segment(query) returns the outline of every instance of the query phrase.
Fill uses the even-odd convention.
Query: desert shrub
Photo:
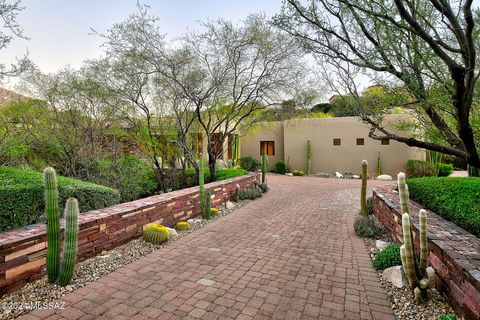
[[[269,190],[267,184],[265,183],[258,183],[254,185],[258,188],[259,188],[262,193],[266,193]]]
[[[363,216],[357,215],[357,216],[354,223],[354,228],[355,232],[358,236],[363,237],[372,238],[377,236],[380,232],[378,224],[374,216]]]
[[[43,222],[43,213],[45,204],[44,199],[44,192],[43,177],[42,173],[28,170],[23,170],[5,167],[0,167],[0,231],[8,230],[34,223]],[[69,197],[73,197],[77,198],[82,212],[103,208],[116,204],[120,202],[120,194],[117,190],[103,186],[74,179],[58,176],[59,202],[62,208]]]
[[[449,164],[441,163],[438,168],[438,176],[441,177],[446,177],[450,175],[453,171],[453,164]]]
[[[183,231],[192,229],[191,228],[191,227],[190,223],[186,222],[182,221],[184,222],[179,222],[175,225],[175,229],[178,231]]]
[[[395,266],[401,265],[400,250],[400,246],[397,244],[389,244],[374,257],[373,264],[374,268],[378,270],[383,270],[390,267]]]
[[[407,176],[410,178],[435,176],[436,174],[435,169],[432,163],[427,161],[415,160],[408,160],[407,163]]]
[[[211,208],[211,216],[218,216],[220,215],[220,211],[216,208]]]
[[[304,176],[304,172],[300,170],[293,170],[292,173],[294,176]]]
[[[286,172],[286,164],[282,161],[280,161],[276,163],[275,164],[274,172],[280,174],[285,174]]]
[[[428,177],[424,178],[410,179],[407,182],[409,189],[410,198],[420,204],[424,207],[433,211],[439,215],[477,236],[480,236],[480,206],[479,202],[480,196],[480,179],[472,177]]]
[[[253,200],[258,198],[262,196],[262,192],[258,189],[260,188],[247,188],[240,191],[240,193],[239,198],[242,200],[247,200],[245,199]]]
[[[168,240],[169,238],[169,232],[167,228],[159,224],[150,224],[143,232],[143,236],[144,240],[150,243],[155,244],[160,244]]]
[[[259,168],[260,170],[260,161],[249,156],[245,156],[247,157],[241,157],[240,160],[240,164],[241,168],[250,172],[253,172],[258,170]]]
[[[216,169],[217,181],[225,180],[228,179],[244,175],[249,172],[243,169],[233,168],[223,168],[221,169]],[[198,180],[195,179],[195,172],[194,168],[188,168],[186,172],[188,183],[189,186],[193,186],[198,185]],[[204,168],[204,178],[205,183],[210,183],[210,172],[208,168]]]
[[[373,199],[374,198],[371,197],[367,198],[366,202],[366,206],[367,212],[369,215],[373,215],[374,213]]]

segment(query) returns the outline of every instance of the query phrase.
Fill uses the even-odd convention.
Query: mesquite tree
[[[388,83],[398,90],[406,90],[410,99],[400,105],[414,113],[425,128],[424,132],[435,131],[442,140],[438,141],[427,140],[424,135],[394,133],[382,126],[381,118],[368,111],[369,106],[360,106],[360,117],[371,126],[370,137],[374,139],[391,139],[413,146],[464,158],[471,166],[480,167],[480,159],[478,150],[479,132],[476,126],[479,114],[478,101],[475,92],[480,71],[477,64],[478,34],[478,9],[474,8],[472,0],[463,1],[423,0],[413,2],[398,0],[338,0],[334,1],[320,0],[286,0],[280,14],[275,17],[275,24],[298,39],[306,50],[316,55],[319,61],[334,65],[335,71],[341,71],[340,77],[349,82],[356,77],[351,73],[359,71],[368,74],[384,85]]]

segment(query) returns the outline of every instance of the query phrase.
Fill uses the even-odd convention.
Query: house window
[[[267,157],[268,156],[274,156],[275,154],[275,142],[273,141],[260,141],[260,154],[263,154],[263,151],[266,150]]]
[[[364,138],[357,138],[356,141],[356,145],[364,145]]]
[[[339,138],[334,138],[333,141],[333,145],[336,146],[340,146],[341,144],[341,139]]]
[[[382,139],[381,141],[381,145],[389,145],[390,144],[390,140],[388,139]]]

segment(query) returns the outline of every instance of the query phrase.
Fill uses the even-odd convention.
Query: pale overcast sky
[[[4,62],[13,61],[14,57],[23,55],[28,50],[32,61],[44,72],[54,72],[67,64],[78,68],[84,60],[100,56],[102,50],[99,46],[102,41],[99,37],[91,34],[90,27],[100,32],[105,31],[115,23],[124,20],[128,15],[136,10],[136,0],[21,0],[26,9],[19,15],[17,20],[30,40],[15,39],[13,43],[0,53]],[[198,20],[216,19],[220,17],[234,21],[242,20],[250,13],[263,12],[270,16],[278,12],[281,6],[281,0],[146,0],[141,2],[150,6],[150,13],[158,17],[161,31],[171,37],[179,36],[189,30],[198,29]]]

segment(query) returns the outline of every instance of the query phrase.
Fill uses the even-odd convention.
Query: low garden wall
[[[429,265],[435,269],[437,280],[437,288],[446,295],[457,314],[468,320],[480,319],[480,239],[432,212],[428,210],[427,217],[428,228],[427,232],[430,253],[429,258]],[[402,242],[401,212],[398,193],[393,185],[375,188],[373,194],[373,199],[375,216],[388,230],[395,241]],[[419,243],[418,212],[422,207],[411,200],[410,206],[415,246],[418,251]]]
[[[178,222],[200,215],[199,192],[199,187],[192,187],[113,206],[99,210],[86,212],[79,217],[78,254],[78,259],[82,260],[118,246],[142,235],[144,228],[151,223],[159,223],[166,226],[172,227]],[[45,274],[46,252],[47,241],[45,224],[37,224],[6,232],[0,234],[0,295],[17,290],[29,282],[37,280]],[[243,189],[258,181],[260,176],[257,172],[246,175],[205,185],[205,189],[212,191],[212,205],[215,206],[232,199],[237,183]]]

